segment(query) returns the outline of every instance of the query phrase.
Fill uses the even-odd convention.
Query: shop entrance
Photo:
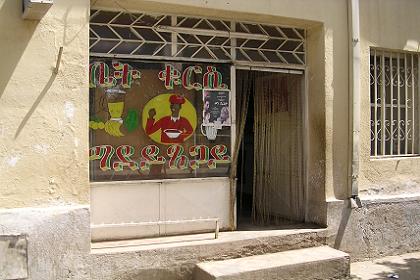
[[[238,229],[259,226],[293,225],[304,222],[305,214],[305,202],[303,158],[303,75],[277,72],[237,70],[236,76],[237,100],[237,124],[241,143],[238,155],[237,170],[237,207]]]

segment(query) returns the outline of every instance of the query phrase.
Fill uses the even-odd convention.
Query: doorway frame
[[[231,66],[231,93],[233,102],[231,103],[232,117],[233,122],[231,144],[234,148],[237,136],[236,131],[237,124],[236,119],[236,78],[237,70],[258,71],[264,72],[281,73],[297,75],[303,75],[301,82],[301,86],[303,90],[300,91],[302,105],[302,149],[303,155],[302,159],[303,177],[304,205],[304,222],[307,222],[309,216],[308,211],[309,207],[309,193],[308,189],[309,185],[308,172],[309,138],[309,127],[308,86],[309,84],[307,67],[292,67],[288,68],[284,67],[269,67],[261,65],[257,63],[236,63]],[[233,207],[231,210],[233,214],[234,228],[236,231],[238,227],[237,207],[238,203],[236,194],[237,188],[237,179],[235,176],[235,181],[234,188],[231,192],[231,200],[233,200]]]

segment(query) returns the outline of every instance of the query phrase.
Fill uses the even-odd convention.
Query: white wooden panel
[[[159,184],[138,184],[116,183],[97,185],[91,188],[91,215],[93,224],[98,224],[138,222],[159,221]]]
[[[162,212],[165,215],[164,220],[180,220],[206,218],[219,218],[220,228],[226,228],[229,224],[229,180],[225,178],[213,178],[204,180],[185,183],[181,181],[165,183],[161,193],[163,195],[161,204],[164,208]],[[177,224],[162,226],[162,232],[169,234],[179,232],[198,231],[204,229],[214,230],[214,223],[205,222],[197,222],[199,223]]]
[[[91,225],[103,225],[98,228],[92,228],[91,235],[93,241],[116,239],[123,239],[134,238],[144,236],[159,236],[159,225],[110,227],[105,224],[124,224],[134,222],[146,222],[153,221],[155,222],[159,220],[159,184],[123,183],[111,182],[113,183],[98,183],[92,184],[91,193]]]
[[[160,236],[160,229],[158,225],[144,225],[126,226],[122,225],[117,227],[109,227],[105,226],[91,229],[91,240],[94,241],[122,240],[127,239],[131,239],[147,237],[156,237]]]
[[[91,191],[91,210],[92,240],[106,240],[136,238],[150,236],[185,234],[194,232],[211,231],[215,230],[215,223],[210,221],[202,221],[183,223],[181,221],[203,218],[218,218],[221,229],[229,226],[229,180],[225,178],[207,178],[202,179],[166,180],[160,182],[154,181],[97,183],[92,184]],[[138,225],[129,223],[159,222],[180,221],[176,224],[159,224]]]

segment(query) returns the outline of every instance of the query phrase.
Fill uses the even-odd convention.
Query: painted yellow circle
[[[149,114],[149,110],[155,109],[156,113],[154,117],[156,121],[166,116],[171,116],[170,103],[169,98],[174,94],[160,94],[147,102],[143,109],[142,116],[142,125],[145,132],[146,124]],[[181,105],[180,116],[186,118],[190,123],[193,129],[193,133],[184,139],[184,141],[189,138],[194,134],[197,124],[197,114],[195,108],[189,100],[185,98],[185,103]],[[173,143],[161,143],[161,130],[159,130],[149,135],[148,135],[152,140],[158,143],[167,145],[171,145]]]

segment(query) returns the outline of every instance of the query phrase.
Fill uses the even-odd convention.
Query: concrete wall
[[[378,47],[399,50],[403,50],[420,51],[420,15],[418,12],[420,9],[420,2],[415,0],[407,0],[403,1],[391,0],[372,0],[368,1],[360,1],[361,47],[361,124],[361,154],[360,187],[361,195],[399,195],[420,193],[420,158],[404,159],[370,160],[370,110],[369,51],[369,47]]]
[[[123,280],[142,279],[152,280],[157,279],[174,280],[191,279],[194,265],[202,261],[219,260],[283,251],[325,244],[326,235],[324,230],[289,230],[288,233],[276,234],[271,231],[259,232],[247,232],[221,233],[219,239],[212,239],[211,234],[194,239],[175,242],[129,247],[125,246],[108,249],[106,244],[102,244],[104,247],[90,251],[89,226],[89,208],[76,206],[62,207],[7,209],[0,210],[0,277],[3,273],[3,257],[1,248],[2,242],[2,234],[17,235],[26,232],[27,240],[27,268],[26,273],[31,280],[60,280],[64,279],[73,280],[108,280],[119,279]],[[12,274],[7,280],[24,278],[16,276],[23,274]]]
[[[330,201],[328,204],[328,233],[327,244],[332,247],[349,253],[353,262],[359,260],[375,258],[388,255],[396,255],[408,252],[420,250],[420,235],[418,234],[420,230],[420,196],[415,197],[372,199],[368,199],[362,200],[362,208],[351,209],[349,205],[349,201]]]
[[[64,0],[55,0],[53,6],[41,21],[22,20],[22,2],[17,0],[0,0],[0,60],[2,64],[0,68],[0,207],[7,208],[30,206],[60,202],[88,203],[88,127],[88,30],[89,0],[68,1]],[[60,46],[64,48],[59,74],[53,74]]]
[[[31,279],[36,280],[43,279],[47,280],[68,279],[94,279],[88,276],[89,270],[89,266],[87,262],[90,251],[90,246],[89,211],[87,207],[73,206],[58,207],[38,208],[0,209],[0,245],[2,240],[2,235],[18,235],[25,234],[27,239],[25,261],[27,265],[23,272],[26,272],[28,278],[20,276],[23,274],[9,269],[9,275],[3,280],[16,279]],[[0,250],[0,266],[5,257]],[[11,261],[18,265],[16,260]],[[1,265],[0,270],[4,270]]]

